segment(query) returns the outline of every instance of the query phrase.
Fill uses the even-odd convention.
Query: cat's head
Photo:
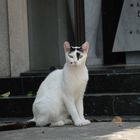
[[[87,57],[87,55],[89,47],[89,43],[87,42],[86,41],[83,45],[82,43],[82,46],[70,46],[69,42],[65,41],[64,44],[64,48],[66,60],[66,63],[73,66],[77,66],[80,65],[85,64]]]

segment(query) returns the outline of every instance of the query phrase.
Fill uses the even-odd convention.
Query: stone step
[[[139,112],[140,104],[140,96],[138,95],[115,95],[111,94],[113,95],[85,95],[84,100],[85,117],[86,116],[99,116],[104,115],[108,116],[117,115],[140,115],[140,110]],[[0,117],[31,117],[32,115],[32,104],[34,100],[35,97],[19,96],[3,98],[0,98]]]
[[[140,110],[139,112],[140,104],[140,88],[139,84],[140,78],[140,68],[135,66],[136,67],[117,67],[95,68],[89,70],[89,80],[86,91],[84,101],[85,111],[85,115],[89,116],[98,115],[140,115]],[[6,98],[0,96],[0,117],[25,117],[32,116],[32,104],[38,88],[40,84],[48,74],[50,72],[45,72],[39,71],[41,72],[30,72],[22,74],[20,77],[10,78],[0,78],[0,94],[7,92],[11,92],[10,96]]]
[[[115,93],[119,94],[132,93],[139,93],[140,91],[139,80],[140,82],[140,67],[135,67],[137,66],[133,67],[119,67],[95,68],[92,70],[91,68],[89,71],[89,81],[87,87],[86,94],[100,94],[100,93],[104,94]],[[14,96],[25,95],[30,91],[35,95],[38,88],[40,84],[45,78],[48,74],[50,72],[39,71],[41,72],[36,71],[38,72],[30,72],[22,74],[21,75],[20,77],[10,78],[0,78],[0,94],[3,93],[10,91],[11,92],[11,96]]]

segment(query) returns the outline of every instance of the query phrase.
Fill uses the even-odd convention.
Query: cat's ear
[[[89,45],[90,44],[86,41],[82,46],[82,48],[83,52],[84,52],[88,53]]]
[[[67,41],[65,41],[64,44],[64,50],[65,52],[69,52],[70,50],[70,43]]]

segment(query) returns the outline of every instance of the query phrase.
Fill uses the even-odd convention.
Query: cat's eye
[[[71,58],[73,58],[73,56],[71,55],[68,56]]]

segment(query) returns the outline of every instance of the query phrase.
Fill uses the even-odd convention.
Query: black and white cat
[[[85,119],[83,113],[83,98],[88,79],[88,71],[85,64],[86,62],[87,55],[89,46],[88,42],[86,42],[80,47],[71,47],[68,41],[64,42],[64,50],[65,54],[66,62],[63,69],[57,70],[56,70],[48,75],[46,79],[42,82],[37,93],[36,99],[35,100],[33,104],[33,112],[34,118],[31,120],[35,122],[37,126],[44,126],[48,124],[51,124],[51,126],[62,126],[66,124],[70,124],[74,123],[75,126],[81,126],[90,124],[90,121]]]
[[[50,73],[47,77],[41,84],[38,90],[36,98],[33,104],[33,115],[34,115],[33,119],[25,122],[17,122],[10,124],[2,126],[0,126],[0,131],[11,130],[26,128],[37,126],[45,126],[50,124],[52,126],[62,126],[66,124],[73,124],[73,122],[75,126],[81,126],[90,124],[90,121],[85,119],[83,113],[83,98],[88,79],[88,71],[85,64],[89,47],[89,46],[88,42],[86,42],[80,47],[72,47],[68,42],[64,42],[64,50],[65,54],[66,62],[63,69],[54,71],[55,72]]]

